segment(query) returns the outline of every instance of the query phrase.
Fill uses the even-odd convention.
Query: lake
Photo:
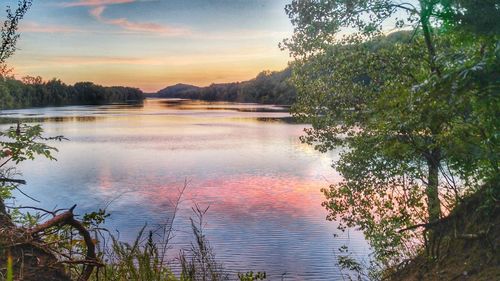
[[[336,262],[337,249],[346,243],[357,256],[367,259],[369,249],[361,233],[355,231],[337,232],[336,223],[326,221],[326,210],[320,205],[324,198],[320,190],[342,179],[330,166],[339,152],[323,154],[300,142],[299,137],[307,125],[292,123],[286,109],[279,106],[161,99],[148,99],[141,105],[72,106],[1,111],[1,116],[10,120],[20,118],[42,123],[46,136],[63,135],[70,140],[52,144],[60,150],[55,154],[57,161],[42,159],[23,163],[20,168],[28,184],[22,189],[41,202],[37,203],[17,193],[18,205],[34,205],[48,209],[67,208],[78,203],[76,213],[81,214],[106,207],[111,214],[105,226],[124,241],[131,241],[146,223],[149,230],[168,221],[173,212],[172,202],[186,181],[187,185],[174,223],[175,235],[169,255],[172,259],[193,240],[189,218],[193,216],[192,206],[210,207],[205,217],[205,232],[219,260],[229,272],[266,271],[270,280],[339,280],[340,272]]]

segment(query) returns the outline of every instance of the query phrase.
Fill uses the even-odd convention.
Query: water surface
[[[325,221],[326,211],[320,206],[323,199],[320,189],[341,180],[330,166],[337,153],[320,154],[298,140],[306,125],[292,123],[286,109],[280,106],[227,103],[212,103],[176,100],[146,100],[144,105],[79,106],[1,111],[3,122],[10,122],[19,119],[42,123],[47,136],[63,135],[70,140],[54,144],[59,150],[56,162],[40,159],[22,164],[21,168],[28,183],[23,190],[42,202],[38,204],[18,194],[17,204],[36,205],[49,209],[69,207],[76,203],[80,214],[107,207],[111,215],[105,226],[126,241],[132,240],[145,223],[151,228],[168,221],[172,214],[172,202],[187,179],[188,184],[174,226],[176,235],[172,243],[171,258],[177,255],[180,248],[187,247],[192,240],[189,217],[193,216],[191,208],[196,204],[210,207],[206,217],[205,231],[219,259],[229,272],[248,271],[266,271],[271,280],[308,280],[339,280],[340,272],[336,265],[336,251],[342,244],[348,244],[357,256],[366,256],[368,249],[361,233],[351,231],[334,238],[337,223]]]

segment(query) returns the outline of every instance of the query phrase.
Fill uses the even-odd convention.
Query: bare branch
[[[26,184],[26,181],[25,180],[17,179],[4,178],[0,178],[0,183],[11,183],[24,184],[22,185]]]
[[[96,254],[95,245],[93,241],[89,232],[82,223],[74,218],[73,210],[76,208],[76,204],[72,207],[68,211],[56,216],[42,224],[35,226],[27,232],[32,235],[36,235],[41,232],[54,227],[61,227],[67,225],[72,227],[76,229],[83,238],[87,248],[85,263],[84,269],[77,281],[85,281],[89,279],[92,273],[94,268],[99,264]]]

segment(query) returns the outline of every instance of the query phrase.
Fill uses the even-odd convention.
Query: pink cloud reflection
[[[210,205],[210,215],[238,220],[247,219],[258,219],[261,215],[270,214],[277,214],[291,218],[310,216],[324,217],[326,213],[320,205],[324,198],[319,188],[328,186],[328,182],[307,180],[292,176],[284,177],[261,175],[247,175],[243,174],[219,179],[209,179],[201,181],[193,180],[189,185],[183,197],[185,201],[185,207],[189,208],[197,203],[203,206]],[[137,197],[154,207],[168,206],[170,201],[177,196],[178,183],[169,185],[148,186],[138,192]]]

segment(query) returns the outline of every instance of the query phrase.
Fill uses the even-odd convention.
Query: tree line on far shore
[[[142,101],[144,98],[143,92],[136,88],[115,86],[111,87],[106,87],[89,82],[79,82],[73,85],[68,85],[57,79],[45,81],[40,77],[34,77],[28,76],[20,80],[15,79],[11,77],[4,77],[0,78],[0,109],[8,109],[32,107],[75,105],[94,105],[134,101]]]
[[[136,101],[142,101],[146,96],[140,89],[129,87],[115,86],[107,87],[89,82],[78,82],[73,85],[69,85],[56,78],[45,82],[41,77],[28,76],[19,80],[12,77],[0,77],[0,109],[9,109],[50,106],[79,105],[95,105]],[[205,87],[200,87],[183,84],[179,84],[167,87],[148,97],[179,98],[212,101],[249,102],[268,104],[276,104],[289,105],[294,103],[296,98],[296,92],[289,79],[291,75],[291,68],[280,71],[263,71],[250,81],[216,84]]]
[[[216,84],[212,84],[206,87],[200,87],[183,84],[179,84],[165,88],[152,96],[152,97],[193,99],[211,101],[249,102],[257,103],[290,105],[294,103],[296,96],[296,92],[289,79],[291,75],[291,69],[288,68],[282,71],[263,71],[258,74],[256,78],[248,81],[240,82]]]

